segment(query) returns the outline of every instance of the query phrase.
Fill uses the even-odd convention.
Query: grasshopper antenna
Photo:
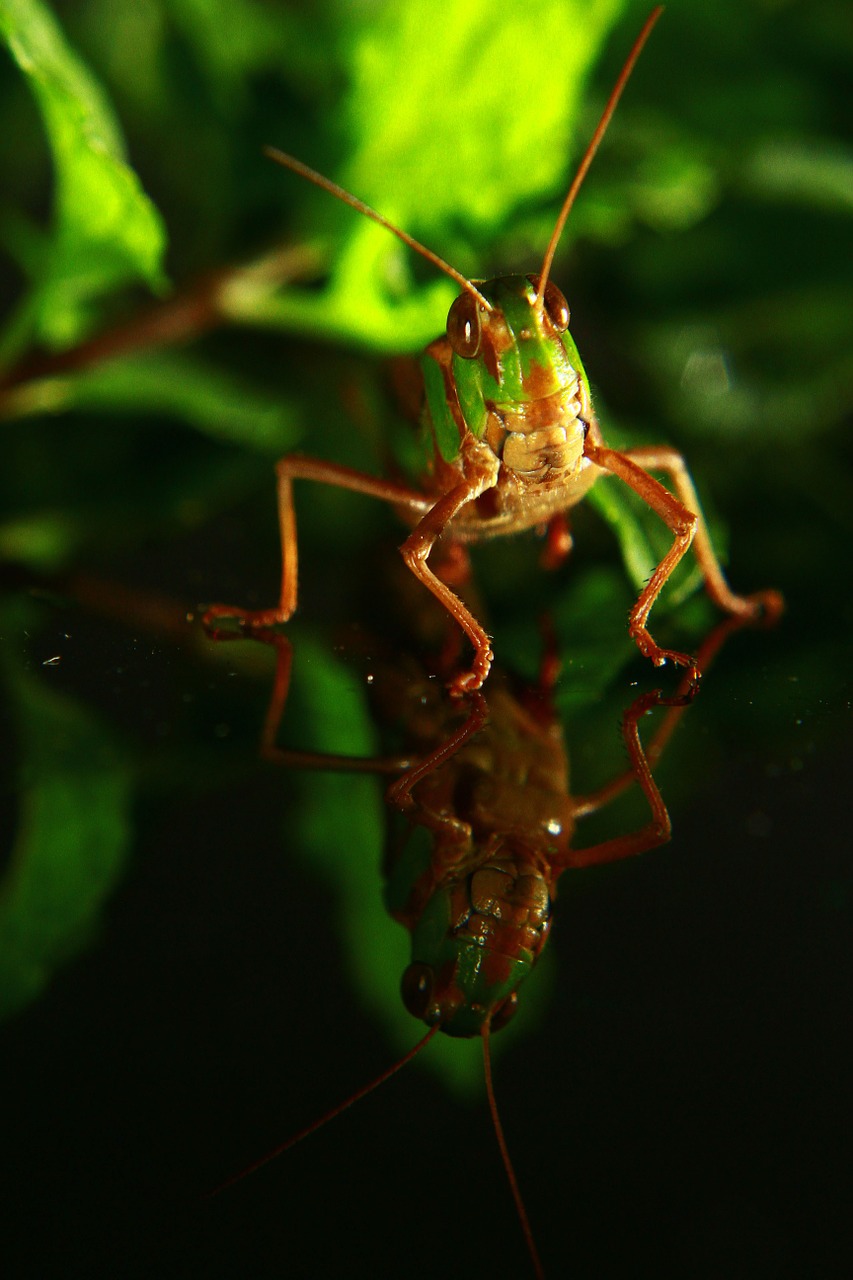
[[[391,232],[404,243],[438,268],[474,297],[480,307],[489,312],[493,310],[492,306],[475,285],[441,258],[365,203],[340,186],[292,156],[274,147],[266,146],[262,149],[268,158],[299,175]]]
[[[499,1115],[492,1081],[489,1022],[484,1022],[482,1034],[485,1085],[490,1113],[502,1160],[522,1230],[537,1280],[544,1280],[544,1272],[509,1152]]]
[[[569,213],[611,119],[621,95],[639,56],[655,24],[663,12],[664,6],[657,6],[650,13],[632,48],[610,95],[596,129],[584,154],[561,209],[544,256],[534,305],[537,310],[541,309],[555,252]]]
[[[361,1088],[304,1128],[211,1190],[203,1194],[202,1199],[211,1199],[255,1172],[320,1129],[367,1096],[388,1080],[417,1056],[440,1029],[440,1024],[436,1024],[404,1055]]]

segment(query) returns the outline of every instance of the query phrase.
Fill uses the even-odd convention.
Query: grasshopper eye
[[[556,330],[561,333],[568,329],[570,320],[570,311],[565,298],[557,286],[549,281],[546,287],[543,302],[544,308]]]
[[[480,308],[476,299],[469,292],[464,292],[453,302],[447,317],[447,336],[453,351],[463,359],[472,359],[478,354],[481,343],[481,329]]]
[[[570,321],[570,311],[564,295],[553,282],[549,281],[546,285],[543,300],[543,308],[557,332],[563,332],[568,329]],[[538,291],[540,276],[529,276],[528,279]]]
[[[406,969],[401,980],[401,993],[403,1002],[408,1012],[417,1018],[423,1018],[429,1006],[432,997],[434,985],[434,976],[432,968],[428,965],[421,963],[412,963]]]

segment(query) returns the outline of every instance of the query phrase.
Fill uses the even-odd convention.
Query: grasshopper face
[[[445,1033],[459,1038],[481,1034],[485,1023],[493,1032],[505,1026],[517,1007],[517,987],[531,971],[546,940],[550,926],[551,902],[548,886],[541,872],[522,856],[499,852],[465,878],[445,886],[431,897],[412,933],[412,961],[402,979],[402,997],[409,1012],[431,1025],[439,1023]]]
[[[512,410],[575,387],[579,362],[576,348],[568,332],[569,310],[561,292],[550,282],[541,307],[535,307],[537,277],[509,276],[478,284],[478,289],[494,309],[488,312],[469,294],[463,292],[450,309],[447,324],[448,340],[453,351],[452,368],[468,429],[474,432],[482,416],[485,402],[501,409]]]
[[[425,358],[428,415],[441,456],[447,461],[455,460],[465,431],[487,442],[509,467],[520,474],[533,477],[542,470],[545,456],[560,470],[570,472],[579,464],[588,417],[589,404],[583,367],[569,328],[569,308],[555,284],[548,282],[541,305],[536,305],[539,280],[536,276],[508,276],[477,284],[477,290],[492,307],[487,311],[470,292],[462,292],[449,311],[446,338],[433,345]],[[429,362],[438,359],[444,366],[442,379],[430,375]]]

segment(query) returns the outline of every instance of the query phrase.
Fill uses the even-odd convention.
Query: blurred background
[[[384,799],[375,779],[287,774],[257,760],[274,662],[261,645],[206,641],[197,618],[214,600],[257,608],[276,600],[280,566],[272,463],[291,448],[380,473],[397,421],[388,358],[417,351],[441,330],[454,287],[386,233],[262,157],[264,143],[282,147],[356,192],[471,277],[537,269],[564,191],[648,8],[618,1],[297,3],[269,0],[9,0],[0,7],[3,194],[0,206],[0,417],[0,660],[4,804],[0,813],[0,976],[4,1253],[13,1275],[457,1275],[479,1262],[506,1276],[529,1270],[483,1098],[478,1044],[432,1044],[422,1062],[275,1165],[209,1203],[200,1195],[360,1086],[418,1038],[396,994],[408,939],[381,906]],[[777,629],[736,634],[716,660],[656,774],[675,826],[672,844],[641,859],[564,878],[550,950],[494,1068],[501,1113],[547,1273],[585,1276],[795,1277],[849,1273],[850,871],[847,857],[850,679],[851,156],[848,93],[853,29],[837,3],[690,1],[669,6],[650,39],[570,218],[555,265],[608,443],[668,443],[685,453],[734,589],[781,588],[788,610]],[[541,657],[540,616],[552,615],[564,669],[556,696],[579,793],[624,767],[618,720],[637,692],[675,677],[649,670],[626,637],[626,611],[666,541],[652,519],[608,482],[573,517],[574,554],[555,575],[541,573],[532,535],[475,549],[474,568],[502,662],[531,679]],[[302,560],[293,685],[281,737],[292,746],[370,755],[384,745],[367,707],[362,653],[395,633],[385,561],[402,537],[393,513],[359,498],[317,486],[297,495]],[[653,615],[662,641],[694,648],[715,620],[693,567],[684,566]],[[631,795],[579,833],[579,845],[634,828],[646,815]]]

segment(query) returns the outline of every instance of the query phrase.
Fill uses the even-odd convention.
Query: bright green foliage
[[[618,0],[558,4],[537,0],[523,8],[508,6],[499,21],[489,0],[460,5],[446,0],[428,6],[398,1],[378,8],[378,20],[354,37],[351,84],[344,104],[343,125],[356,145],[342,178],[393,218],[422,235],[459,222],[496,231],[522,201],[557,193],[563,184],[576,120],[584,100],[585,78],[608,31],[615,26],[624,5]],[[441,32],[441,41],[423,41],[426,16]],[[488,134],[493,145],[483,148],[476,140]],[[554,50],[559,50],[559,70],[555,75]]]
[[[28,78],[42,114],[54,160],[56,190],[53,226],[46,242],[45,257],[26,308],[13,332],[16,346],[26,339],[63,347],[84,335],[91,326],[94,303],[106,293],[127,282],[142,280],[159,289],[163,283],[161,264],[166,235],[160,218],[126,160],[119,126],[98,82],[66,42],[50,10],[39,0],[6,0],[0,12],[0,28],[19,67]]]
[[[347,140],[347,162],[339,176],[345,186],[429,246],[448,254],[457,268],[477,274],[483,265],[470,257],[470,242],[481,245],[496,236],[524,203],[554,196],[566,185],[571,153],[580,149],[577,125],[589,74],[604,38],[621,14],[620,0],[597,0],[593,3],[538,1],[504,9],[498,22],[492,0],[460,4],[450,0],[428,5],[399,0],[377,8],[374,20],[351,32],[351,82],[338,123]],[[411,253],[386,231],[351,212],[342,221],[329,288],[319,297],[290,293],[271,301],[263,312],[265,321],[337,336],[390,351],[417,350],[439,331],[455,288],[437,279],[413,293]],[[441,32],[441,41],[424,43],[424,23]],[[552,65],[551,50],[560,50],[558,73]]]

